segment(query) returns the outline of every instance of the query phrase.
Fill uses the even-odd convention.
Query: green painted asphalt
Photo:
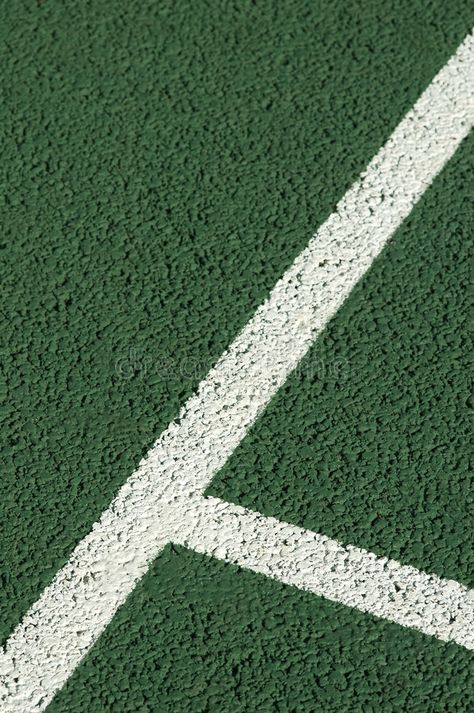
[[[472,305],[471,283],[474,225],[472,198],[474,192],[473,133],[423,197],[423,198],[340,310],[310,352],[208,488],[208,493],[299,525],[448,578],[474,586],[473,516],[474,502],[470,465],[473,404],[471,377],[474,365],[468,321]]]
[[[0,635],[3,641],[39,595],[212,365],[470,29],[474,14],[465,2],[286,2],[278,3],[66,2],[2,2],[2,175],[3,227],[0,253],[2,357],[0,524],[1,541]],[[210,488],[224,497],[462,581],[469,581],[466,523],[468,500],[463,438],[466,426],[465,255],[468,236],[469,156],[464,145],[387,250]],[[270,664],[287,639],[304,709],[304,661],[340,663],[349,683],[337,710],[379,710],[378,704],[359,703],[357,657],[368,661],[364,676],[376,694],[383,658],[371,669],[377,643],[393,636],[388,663],[398,650],[420,662],[409,684],[447,695],[447,708],[422,708],[429,695],[420,691],[414,710],[458,710],[467,653],[284,588],[187,553],[149,576],[141,588],[150,602],[141,620],[140,593],[132,596],[116,620],[66,691],[71,711],[102,703],[102,710],[133,711],[136,681],[118,664],[123,626],[136,638],[126,646],[129,670],[149,660],[155,710],[205,705],[205,693],[182,693],[173,662],[178,656],[191,681],[195,664],[199,684],[225,660],[217,681],[241,672],[220,689],[238,697],[242,676],[251,711],[254,673],[261,665],[268,672],[260,710],[273,690],[288,691],[285,669]],[[228,590],[236,577],[236,597],[261,597],[280,610],[283,620],[278,647],[266,634],[268,654],[257,653],[239,658],[248,620],[231,620],[216,663],[211,658],[223,625],[218,610],[207,649],[194,646],[189,620],[206,636],[206,616],[221,596],[221,572]],[[294,619],[278,606],[288,598],[289,607],[303,607],[306,626],[291,635]],[[300,653],[318,635],[309,630],[321,617],[327,642]],[[111,708],[104,701],[116,684],[130,691]],[[162,622],[172,606],[174,621],[157,639],[154,621]],[[216,591],[216,601],[198,601],[209,576]],[[264,632],[267,615],[264,605],[255,615],[255,631]],[[173,604],[174,591],[187,592],[189,569],[191,600]],[[148,653],[130,651],[142,637]],[[379,633],[361,635],[349,633],[352,626]],[[402,694],[405,664],[394,687]],[[89,685],[102,681],[91,702]]]
[[[126,603],[87,659],[48,708],[48,713],[149,713],[175,711],[242,713],[262,711],[276,713],[390,713],[409,712],[466,713],[474,707],[474,688],[472,684],[472,654],[453,644],[444,644],[432,638],[327,601],[260,576],[169,545]]]

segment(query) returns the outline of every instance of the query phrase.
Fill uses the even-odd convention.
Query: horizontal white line
[[[444,641],[453,641],[466,648],[474,650],[474,590],[470,590],[457,582],[443,579],[350,545],[345,546],[327,537],[218,499],[201,497],[188,504],[186,530],[175,517],[175,532],[171,533],[172,540],[193,550],[240,566],[284,583],[360,610],[407,627],[413,628]]]
[[[43,710],[85,655],[167,541],[166,529],[173,503],[202,492],[213,476],[224,464],[253,423],[317,337],[468,132],[474,119],[474,42],[470,34],[399,125],[394,133],[275,287],[268,298],[183,407],[178,420],[170,424],[90,532],[77,546],[70,558],[9,638],[5,652],[0,658],[0,693],[4,713],[26,713]],[[187,513],[184,509],[179,516],[185,528]]]

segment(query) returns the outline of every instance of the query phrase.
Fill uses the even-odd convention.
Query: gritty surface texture
[[[6,226],[2,257],[4,410],[1,433],[3,466],[0,503],[4,545],[1,632],[4,639],[107,505],[155,439],[278,278],[459,43],[472,23],[464,3],[364,3],[263,3],[260,7],[194,4],[191,23],[187,6],[170,3],[46,3],[34,8],[28,3],[6,3],[1,31],[9,46],[1,75],[6,92],[2,120],[6,141],[2,169],[6,186],[3,214]],[[117,374],[117,359],[131,379]]]
[[[472,586],[474,582],[474,552],[472,547],[473,493],[470,467],[472,413],[471,378],[473,360],[468,325],[474,222],[472,209],[474,136],[470,137],[443,173],[435,181],[381,257],[355,289],[323,335],[209,488],[209,493],[413,565]]]
[[[337,602],[417,630],[445,641],[453,641],[474,651],[474,592],[452,580],[445,580],[386,558],[377,558],[373,553],[348,545],[344,545],[321,535],[215,498],[201,497],[199,501],[193,504],[193,516],[187,518],[186,527],[182,527],[182,518],[177,517],[172,542],[182,544],[202,554],[207,554]]]
[[[261,577],[175,547],[168,547],[126,603],[86,662],[49,707],[48,713],[77,713],[181,711],[219,711],[244,713],[248,711],[369,712],[466,713],[474,706],[470,654],[454,644],[446,644],[328,602]]]
[[[464,3],[351,3],[296,3],[241,5],[195,3],[191,23],[188,6],[162,3],[86,3],[79,6],[49,2],[5,4],[2,29],[7,48],[2,75],[5,91],[2,121],[7,137],[2,168],[7,189],[2,210],[7,227],[2,245],[3,394],[1,515],[2,549],[1,634],[5,638],[136,466],[138,460],[160,433],[284,270],[464,36],[472,20]],[[389,530],[389,554],[467,581],[466,557],[461,552],[462,531],[451,520],[446,538],[444,506],[435,541],[442,544],[440,559],[426,545],[430,521],[412,525],[419,545],[413,551]],[[383,550],[380,534],[388,515],[372,507],[362,511],[365,525],[331,521],[338,536],[352,533],[354,542]],[[295,467],[295,506],[282,501],[277,466],[274,490],[260,509],[307,525],[311,517]],[[450,388],[458,384],[456,368],[430,398],[430,411],[450,408]],[[419,488],[430,503],[437,503],[439,479]],[[460,328],[458,290],[451,284],[454,311],[445,316]],[[465,513],[465,491],[453,490],[448,512],[456,505]],[[114,706],[118,710],[141,710],[124,693]],[[442,264],[454,275],[462,247]],[[237,491],[225,495],[245,501],[245,467]],[[307,454],[301,449],[307,491],[311,493],[312,473],[305,469]],[[164,671],[174,652],[172,645],[160,653]],[[438,452],[428,463],[442,471],[444,455]],[[455,352],[464,345],[448,341],[438,351]],[[459,459],[455,433],[446,454]],[[458,471],[449,471],[454,488],[459,486],[462,461]],[[456,356],[441,357],[441,376]],[[88,698],[79,684],[73,706]],[[381,331],[393,318],[384,310]],[[124,677],[120,685],[130,691],[133,682]],[[330,441],[326,459],[337,459]],[[410,507],[415,520],[423,509],[416,505]],[[436,689],[439,667],[434,666],[432,683]],[[439,367],[432,360],[426,368],[433,374]],[[387,285],[395,277],[388,267]],[[275,437],[282,438],[277,418]],[[380,378],[374,387],[386,391]],[[384,451],[382,465],[392,457]]]
[[[77,546],[68,561],[7,642],[6,656],[0,656],[1,692],[5,712],[41,712],[107,626],[116,611],[168,541],[190,544],[199,552],[212,554],[312,592],[471,648],[474,611],[471,593],[455,582],[439,581],[434,577],[338,543],[220,501],[203,500],[202,491],[244,437],[247,430],[306,352],[436,175],[474,124],[474,92],[470,81],[474,75],[474,36],[470,34],[432,82],[319,230],[272,290],[269,296],[181,410],[179,418],[167,428],[87,536]]]

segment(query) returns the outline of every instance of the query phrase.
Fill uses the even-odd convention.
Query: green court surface
[[[0,638],[6,640],[184,403],[448,59],[474,24],[474,10],[460,0],[228,2],[64,1],[2,3],[2,232],[0,255],[2,349],[0,523],[1,539]],[[466,139],[205,492],[472,587],[473,583],[473,493],[469,469],[472,351],[468,330],[470,266],[472,258],[473,137]],[[472,652],[170,544],[157,559],[93,648],[47,709],[49,713],[164,713],[170,711],[373,713],[380,711],[453,712],[474,710]]]
[[[443,576],[474,585],[473,530],[474,501],[469,463],[472,422],[471,380],[473,361],[468,325],[473,231],[472,198],[474,141],[468,140],[417,206],[365,278],[361,280],[330,325],[209,488],[209,493],[359,546]]]
[[[318,597],[178,548],[170,548],[161,555],[93,651],[50,706],[48,713],[78,713],[112,711],[237,711],[358,711],[471,711],[474,701],[472,682],[472,654],[460,648],[328,602]]]

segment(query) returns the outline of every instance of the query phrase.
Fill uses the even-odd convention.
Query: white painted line
[[[25,713],[42,711],[90,648],[168,540],[170,513],[186,526],[188,511],[184,505],[177,516],[173,503],[202,493],[213,476],[224,464],[252,424],[327,323],[469,131],[474,119],[474,36],[470,34],[406,116],[383,147],[280,281],[253,317],[184,406],[177,421],[169,426],[123,487],[91,532],[80,542],[65,565],[9,638],[5,652],[0,658],[0,694],[4,713]]]
[[[345,546],[334,540],[310,531],[214,498],[197,497],[189,511],[185,530],[176,518],[172,540],[193,550],[240,566],[284,583],[419,631],[445,641],[452,641],[474,651],[474,590],[470,590],[457,582],[441,578],[352,546]]]

